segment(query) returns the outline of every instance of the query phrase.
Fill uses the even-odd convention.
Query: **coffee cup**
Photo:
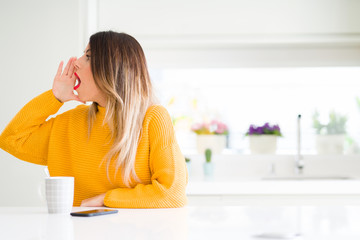
[[[49,213],[64,214],[70,214],[73,206],[74,190],[74,177],[46,177],[45,180],[45,191],[48,210]]]

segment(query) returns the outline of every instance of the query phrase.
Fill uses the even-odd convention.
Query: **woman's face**
[[[77,82],[74,88],[77,92],[80,100],[84,101],[90,101],[97,102],[100,106],[105,107],[106,101],[105,94],[100,91],[96,85],[94,79],[93,74],[91,68],[91,62],[90,60],[91,56],[91,52],[89,44],[88,44],[85,50],[83,55],[75,61],[75,73],[77,80]]]

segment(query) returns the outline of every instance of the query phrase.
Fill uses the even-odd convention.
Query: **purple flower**
[[[282,136],[281,132],[280,131],[280,127],[277,125],[272,125],[267,122],[262,126],[260,126],[258,127],[252,124],[249,128],[247,133],[245,134],[248,135],[261,135],[265,134],[270,135]]]
[[[259,127],[256,129],[256,133],[259,134],[263,134],[264,132],[264,128],[263,127]]]

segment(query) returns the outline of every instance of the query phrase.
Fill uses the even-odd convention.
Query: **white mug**
[[[45,180],[45,189],[47,205],[49,213],[70,214],[73,205],[74,191],[74,177],[46,177]]]

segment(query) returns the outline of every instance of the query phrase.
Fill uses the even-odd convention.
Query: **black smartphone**
[[[69,213],[73,216],[88,217],[102,215],[118,213],[118,210],[110,209],[95,209],[93,210],[89,210],[77,212],[75,212]]]

